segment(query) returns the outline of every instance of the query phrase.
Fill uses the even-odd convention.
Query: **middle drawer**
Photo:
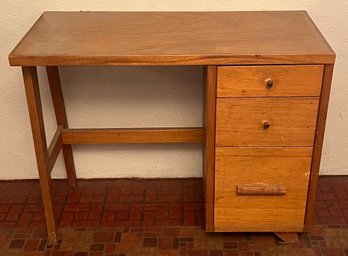
[[[319,99],[318,97],[292,97],[290,98],[217,98],[216,117],[216,146],[313,146],[314,138]]]

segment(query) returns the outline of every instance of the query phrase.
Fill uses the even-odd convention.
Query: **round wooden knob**
[[[265,85],[267,89],[269,89],[273,87],[273,80],[271,79],[266,79],[265,81]]]
[[[270,123],[267,121],[263,121],[263,127],[265,130],[269,128],[270,127]]]

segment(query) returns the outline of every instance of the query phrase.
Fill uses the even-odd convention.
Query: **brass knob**
[[[271,89],[273,86],[273,80],[271,79],[266,79],[265,81],[265,85],[267,89]]]
[[[269,121],[263,121],[262,125],[263,123],[263,127],[265,130],[269,128],[270,126],[270,125]]]

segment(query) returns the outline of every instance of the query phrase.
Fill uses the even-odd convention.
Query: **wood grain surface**
[[[216,98],[216,76],[217,66],[209,66],[204,69],[204,99],[203,108],[204,106],[203,115],[204,136],[203,149],[203,173],[205,196],[205,213],[206,231],[210,232],[214,232],[214,190],[215,168],[215,130]]]
[[[10,64],[25,66],[88,65],[179,65],[260,64],[333,63],[335,58],[334,53],[305,11],[265,11],[263,12],[45,12],[9,55]]]
[[[283,185],[279,184],[267,184],[261,183],[257,182],[259,183],[243,184],[238,184],[237,187],[237,194],[240,195],[269,195],[278,196],[285,195],[287,191],[287,187]]]
[[[49,83],[51,94],[53,104],[56,118],[57,125],[63,128],[68,128],[68,123],[67,119],[65,106],[58,67],[54,66],[46,67],[47,76]],[[67,144],[62,146],[62,151],[69,185],[74,188],[77,184],[77,181],[74,161],[72,149],[72,146]]]
[[[322,150],[324,140],[324,136],[326,120],[328,109],[329,99],[334,65],[325,65],[322,90],[320,100],[320,106],[319,106],[317,123],[315,140],[314,144],[312,165],[311,169],[311,173],[309,191],[307,204],[305,226],[306,224],[306,230],[309,230],[312,224],[314,217],[314,211],[317,188],[318,177],[319,175]]]
[[[287,98],[217,98],[216,128],[216,146],[313,146],[319,99],[318,97],[291,97]],[[268,122],[269,128],[265,129],[263,123]]]
[[[22,67],[23,76],[27,102],[33,138],[36,157],[37,165],[40,181],[41,193],[43,205],[45,213],[46,222],[48,238],[51,245],[54,245],[58,243],[58,235],[55,220],[56,217],[52,199],[53,190],[52,192],[51,172],[49,164],[49,155],[45,133],[44,121],[41,102],[38,77],[36,67]],[[50,149],[50,154],[54,150],[51,146]]]
[[[303,230],[307,194],[310,171],[312,151],[312,147],[270,148],[254,148],[225,147],[216,149],[215,197],[215,211],[214,215],[216,231],[228,231],[232,232],[249,231],[286,231],[291,232]],[[239,184],[278,184],[286,187],[286,194],[281,196],[259,195],[238,195],[237,188]]]
[[[53,169],[54,165],[63,146],[62,137],[62,133],[63,127],[61,124],[57,129],[54,135],[48,148],[48,159],[49,157],[48,164],[48,171],[51,173]]]
[[[264,66],[222,66],[218,67],[217,94],[218,97],[261,97],[284,96],[320,96],[324,66],[320,65],[268,65]],[[271,82],[270,86],[267,85],[267,81]]]
[[[203,128],[142,128],[124,129],[120,128],[114,129],[110,128],[106,129],[100,128],[98,129],[63,129],[62,134],[62,138],[63,144],[111,144],[120,143],[122,144],[139,143],[202,143],[203,139]]]

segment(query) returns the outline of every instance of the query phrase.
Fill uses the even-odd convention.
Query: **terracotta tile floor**
[[[117,255],[139,255],[236,256],[299,255],[348,256],[348,176],[331,177],[321,176],[319,182],[315,220],[316,224],[311,232],[300,234],[298,242],[286,245],[280,243],[272,233],[219,233],[209,234],[204,231],[202,179],[120,180],[109,180],[79,181],[78,188],[68,188],[65,181],[54,181],[55,202],[61,242],[53,248],[47,247],[47,237],[38,181],[28,181],[0,182],[0,255],[52,255],[56,256]]]

